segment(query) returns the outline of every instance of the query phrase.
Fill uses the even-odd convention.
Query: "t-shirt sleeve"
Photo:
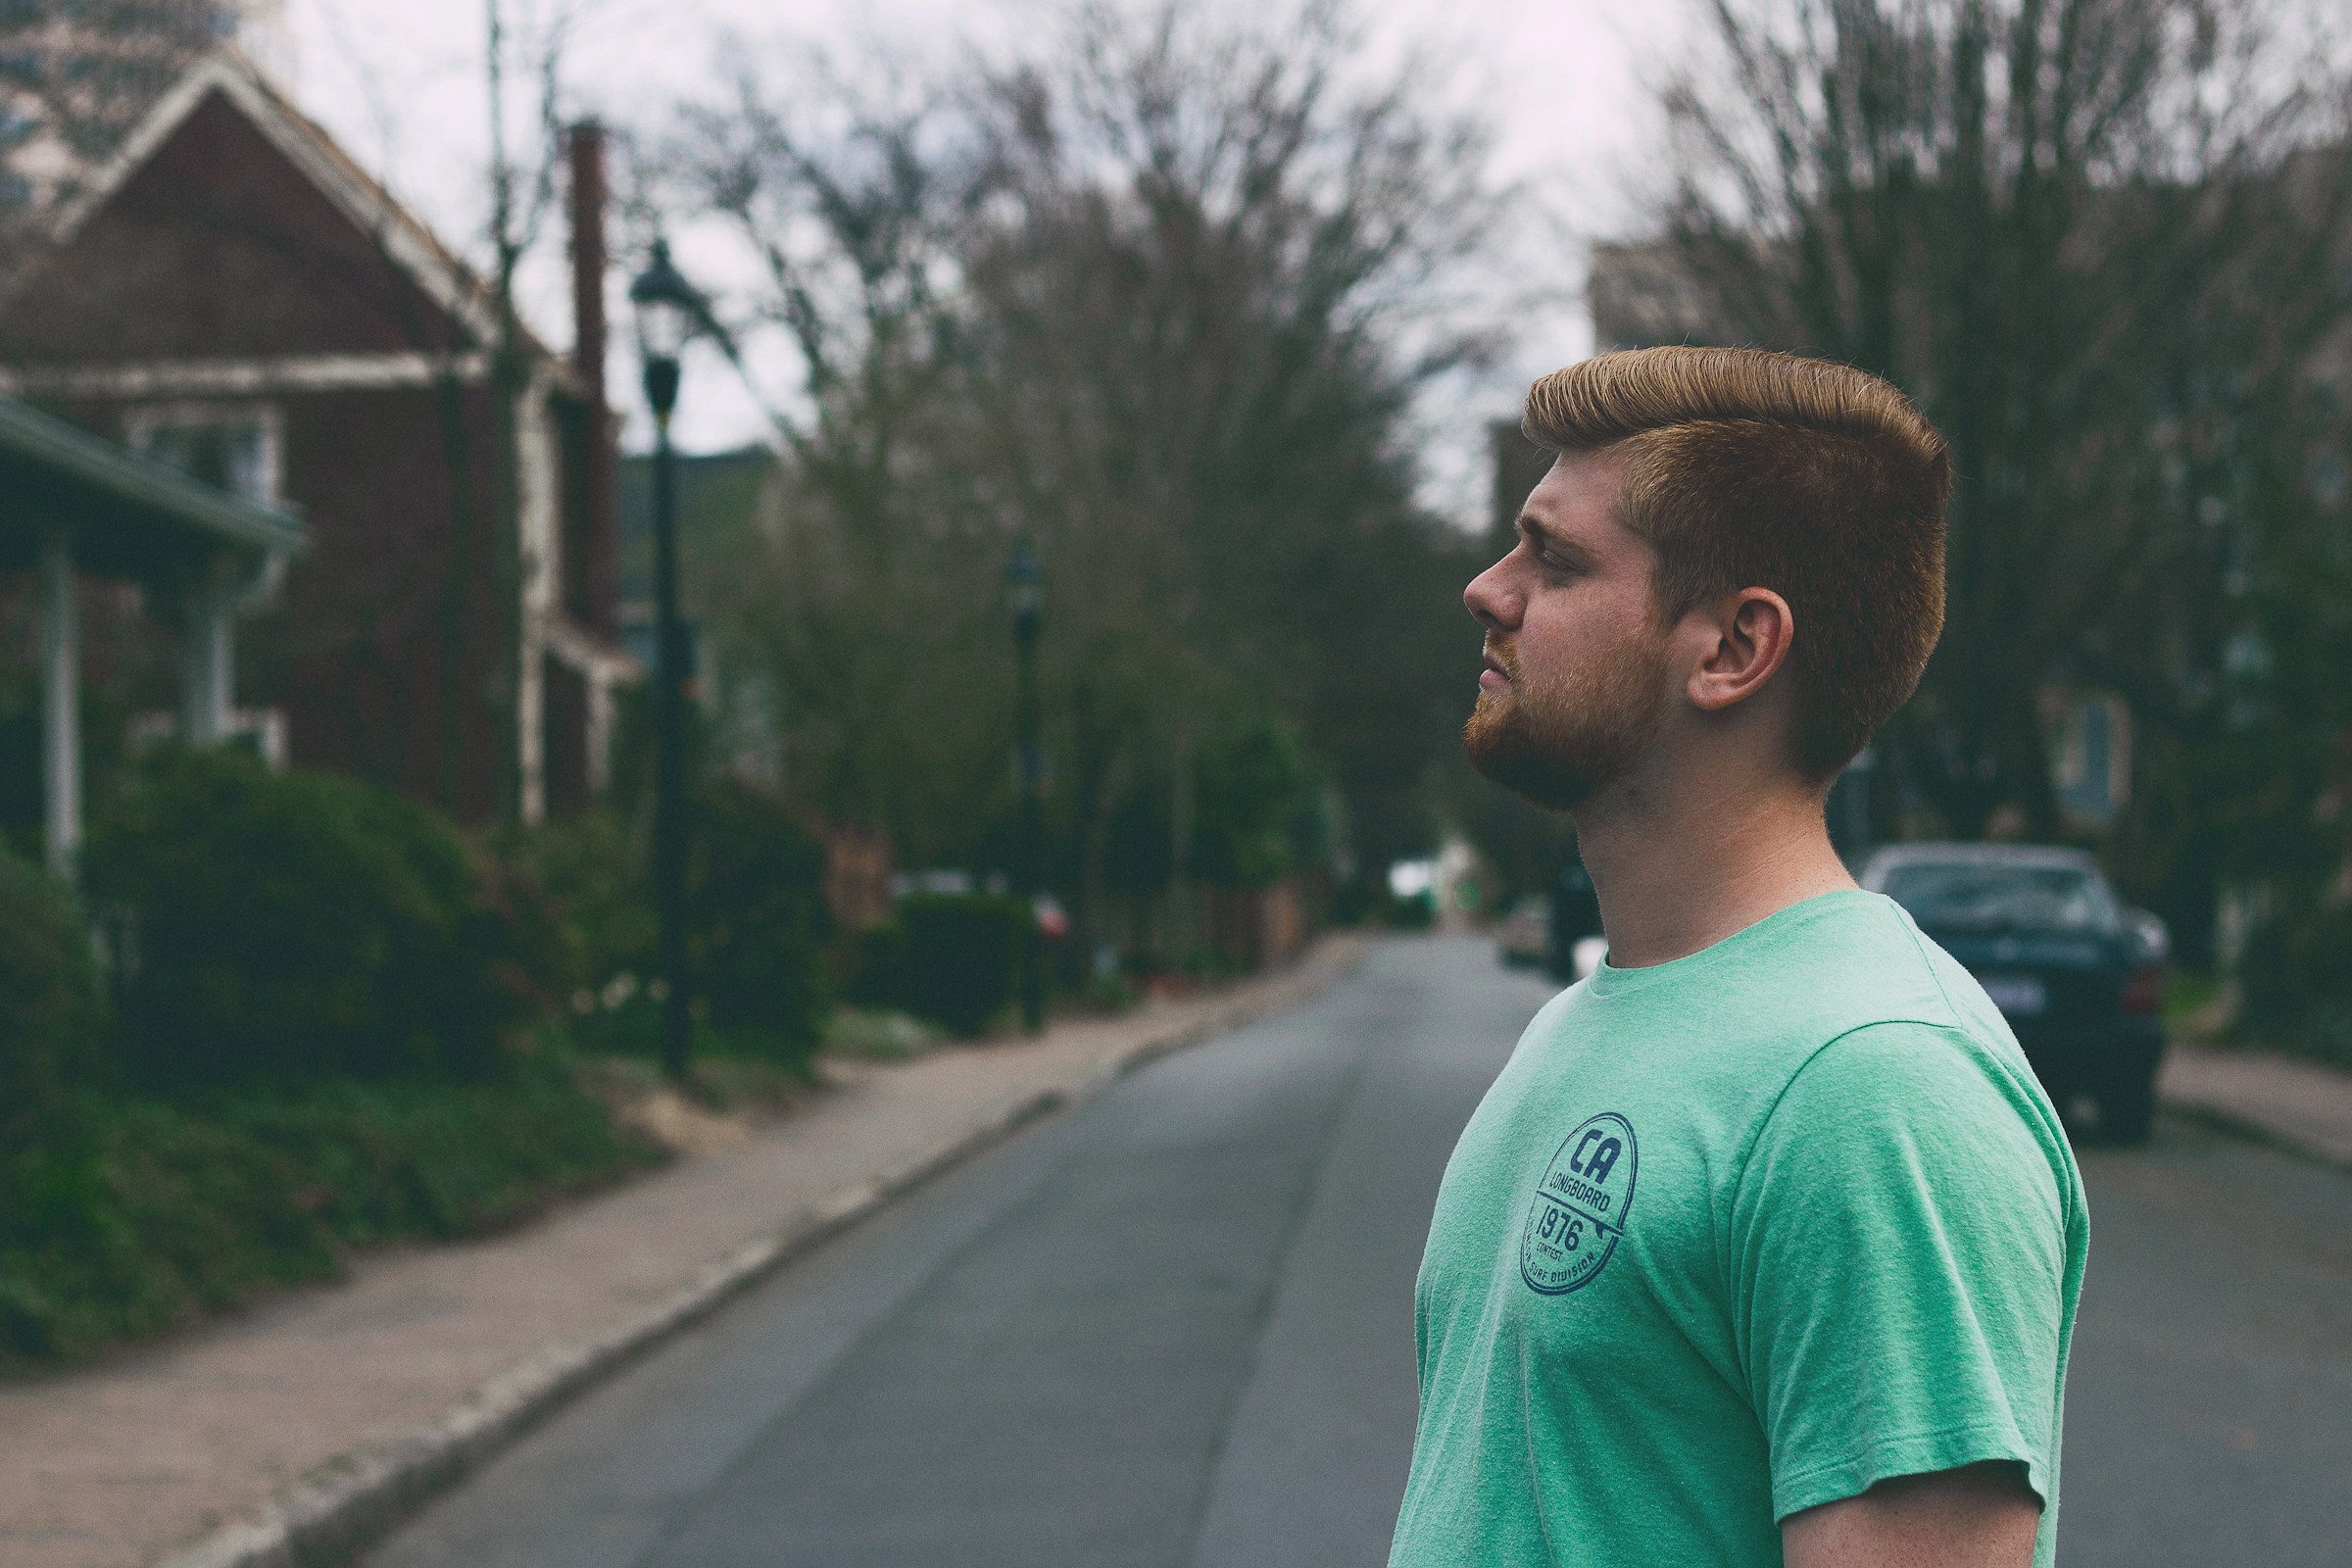
[[[1827,1045],[1793,1078],[1758,1132],[1735,1193],[1731,1225],[1734,1314],[1750,1394],[1769,1442],[1775,1518],[1860,1493],[1881,1480],[2000,1459],[2019,1461],[2046,1506],[2055,1473],[2072,1178],[2032,1095],[1965,1034],[1925,1024],[1877,1024]]]

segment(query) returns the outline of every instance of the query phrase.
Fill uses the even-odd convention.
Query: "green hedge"
[[[689,885],[693,974],[711,1028],[739,1052],[778,1059],[805,1060],[819,1045],[835,997],[823,955],[829,932],[823,894],[825,851],[781,802],[748,787],[723,781],[704,791],[697,803]]]
[[[12,1149],[0,1181],[0,1364],[26,1364],[76,1356],[231,1305],[268,1287],[334,1277],[344,1249],[398,1238],[453,1238],[494,1229],[529,1215],[556,1194],[596,1184],[655,1161],[657,1152],[616,1128],[605,1106],[578,1087],[565,1063],[523,1059],[481,1084],[356,1083],[220,1091],[171,1102],[84,1102],[71,1124],[53,1124],[46,1142]]]
[[[239,751],[172,751],[151,760],[126,797],[97,825],[82,857],[84,895],[115,936],[123,1058],[142,1081],[171,1088],[353,1078],[479,1076],[497,1063],[502,1038],[529,1014],[513,924],[488,899],[484,878],[454,829],[428,809],[367,781],[318,774],[273,774]]]
[[[333,1276],[347,1249],[394,1239],[462,1237],[514,1221],[562,1192],[604,1181],[659,1157],[577,1082],[567,1059],[527,1051],[525,1023],[598,993],[625,966],[652,973],[654,925],[640,844],[609,813],[510,837],[481,854],[432,811],[361,780],[270,772],[233,751],[155,755],[96,825],[83,857],[83,906],[24,861],[0,854],[0,1365],[41,1365],[187,1321],[274,1286]],[[814,1050],[829,1009],[820,846],[777,802],[728,783],[699,794],[689,889],[705,1045],[799,1064]],[[111,1010],[83,910],[93,913],[113,958]],[[642,984],[621,1013],[651,1024]]]
[[[1018,984],[1020,946],[1032,917],[1023,901],[1007,896],[928,894],[902,899],[891,922],[862,934],[855,999],[871,1004],[895,1007],[938,1023],[956,1036],[971,1037],[983,1033],[993,1018],[1012,1002]]]
[[[697,1048],[803,1066],[820,1043],[835,999],[825,956],[829,935],[823,891],[825,850],[786,805],[761,791],[721,779],[697,790],[689,816],[688,947],[698,1002]],[[543,983],[571,1011],[573,1037],[587,1050],[652,1054],[659,1048],[660,1010],[650,992],[661,965],[647,832],[636,832],[607,808],[507,836],[501,846],[520,904],[542,911],[523,921]]]
[[[2243,994],[2238,1029],[2249,1041],[2352,1069],[2352,910],[2314,900],[2293,918],[2274,918],[2260,923],[2247,942],[2237,970]]]
[[[67,891],[42,871],[5,850],[0,850],[0,1149],[20,1149],[64,1113],[75,1092],[107,1076],[106,1017],[91,942]]]

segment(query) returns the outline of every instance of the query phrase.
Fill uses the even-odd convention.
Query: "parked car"
[[[1551,901],[1544,896],[1536,895],[1522,899],[1512,906],[1497,927],[1499,952],[1502,963],[1514,967],[1535,967],[1546,965],[1549,959],[1551,940]]]
[[[2088,855],[2070,849],[2021,845],[1911,844],[1877,851],[1861,870],[1861,884],[1901,904],[1921,928],[1972,973],[2006,1018],[2051,1101],[2072,1120],[2089,1103],[2099,1135],[2118,1142],[2142,1142],[2150,1133],[2155,1103],[2154,1084],[2165,1042],[2161,1008],[2169,942],[2161,919],[2123,905]]]

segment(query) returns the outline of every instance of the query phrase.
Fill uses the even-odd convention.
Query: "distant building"
[[[51,4],[8,6],[0,16],[0,231],[69,196],[94,172],[156,99],[201,58],[226,43],[289,79],[295,51],[283,0],[119,0],[103,5]]]
[[[526,338],[505,418],[493,384],[496,310],[482,282],[248,62],[223,52],[185,74],[52,219],[46,242],[0,298],[0,386],[255,503],[302,514],[312,547],[247,624],[242,706],[274,714],[293,763],[376,777],[471,820],[574,808],[602,786],[616,689],[638,666],[618,643],[614,425],[604,397],[602,136],[585,126],[572,139],[578,346],[564,359]],[[511,548],[500,549],[501,494],[513,495]]]
[[[1675,247],[1664,240],[1595,244],[1591,253],[1587,289],[1596,352],[1684,344],[1721,344],[1737,340],[1714,318],[1704,292],[1694,283]]]

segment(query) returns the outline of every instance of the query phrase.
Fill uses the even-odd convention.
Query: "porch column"
[[[232,593],[221,584],[221,572],[217,569],[203,575],[187,597],[183,651],[182,738],[189,746],[210,746],[220,743],[228,733],[233,701],[234,646]]]
[[[60,877],[70,877],[81,835],[80,760],[78,725],[79,651],[75,587],[69,537],[55,534],[41,546],[37,566],[42,661],[43,742],[47,863]]]

